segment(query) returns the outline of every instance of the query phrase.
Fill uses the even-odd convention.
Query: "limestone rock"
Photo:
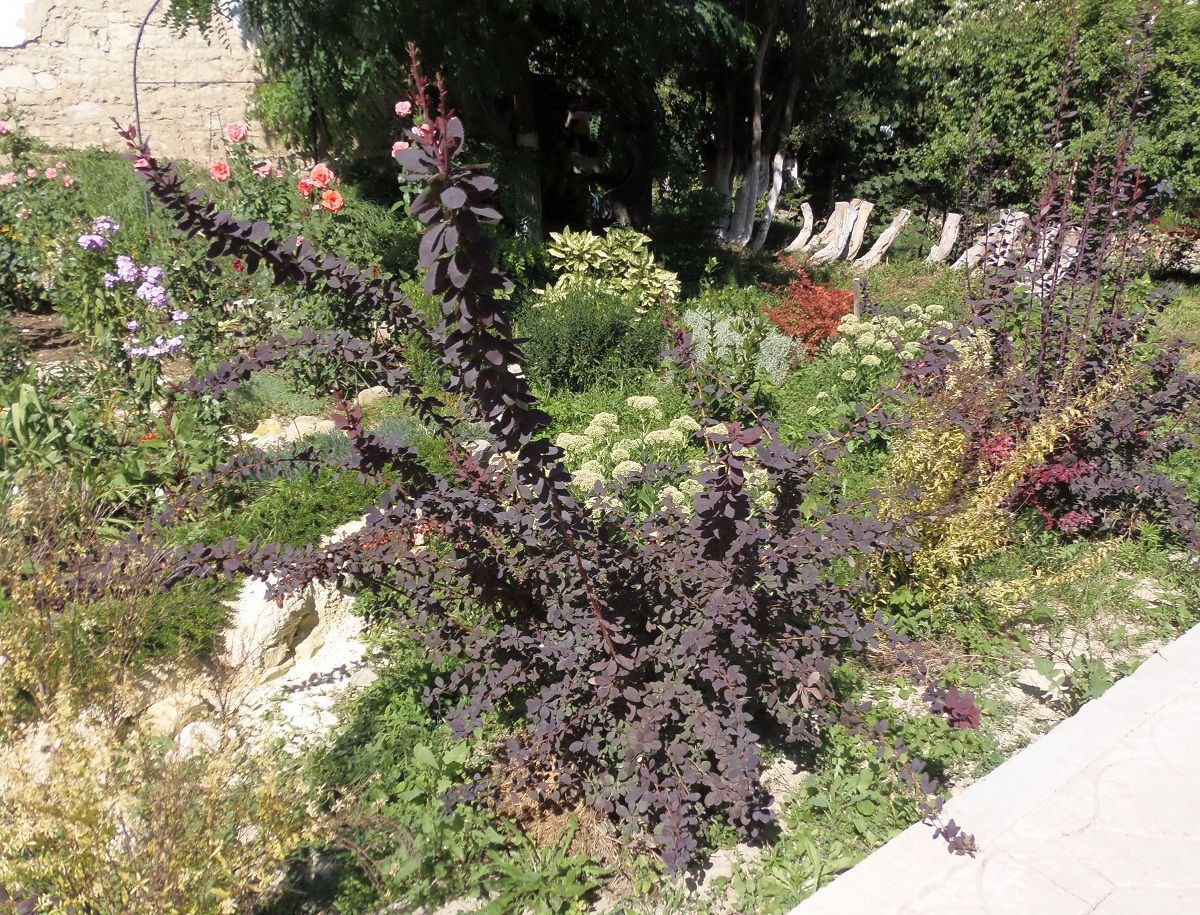
[[[176,740],[176,751],[180,757],[185,759],[197,754],[210,752],[219,746],[221,741],[221,733],[215,725],[204,721],[195,721],[185,726],[180,732]]]
[[[180,734],[188,726],[208,716],[212,711],[212,705],[200,694],[182,691],[164,697],[151,704],[141,716],[141,724],[150,736],[174,736]]]
[[[380,386],[375,386],[365,389],[359,393],[357,399],[359,407],[365,407],[385,399],[391,395],[386,387]]]
[[[368,686],[376,676],[369,670],[363,620],[353,612],[353,598],[332,584],[314,583],[297,594],[287,596],[281,601],[267,599],[267,583],[253,579],[245,583],[232,607],[233,613],[220,663],[232,672],[241,693],[243,720],[271,731],[309,737],[323,732],[337,723],[333,708],[344,691]],[[329,543],[350,536],[366,525],[362,519],[340,526],[323,541]]]
[[[303,415],[292,418],[272,416],[265,419],[250,433],[244,436],[244,440],[253,446],[266,450],[295,442],[314,435],[326,434],[335,431],[336,425],[332,420],[321,417]]]

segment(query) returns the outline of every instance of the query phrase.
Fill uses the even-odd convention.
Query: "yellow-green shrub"
[[[317,836],[320,822],[313,795],[295,773],[270,761],[229,730],[204,751],[184,757],[171,741],[153,740],[136,732],[122,739],[119,728],[78,717],[67,707],[49,719],[30,750],[49,748],[44,757],[32,761],[16,751],[0,771],[0,884],[18,898],[37,895],[45,911],[121,915],[200,915],[248,912],[278,885],[286,864]]]

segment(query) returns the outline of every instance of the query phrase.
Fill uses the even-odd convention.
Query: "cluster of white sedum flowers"
[[[703,440],[700,433],[708,437],[723,435],[729,431],[721,422],[704,426],[691,416],[681,415],[662,425],[662,404],[654,396],[638,395],[627,398],[626,403],[634,415],[623,418],[612,412],[598,413],[592,417],[582,433],[566,432],[560,434],[554,442],[565,452],[567,466],[572,469],[572,486],[584,497],[592,511],[629,511],[611,494],[596,496],[597,487],[625,479],[644,470],[647,465],[655,463],[678,464],[679,477],[658,486],[657,507],[673,506],[689,515],[694,511],[694,499],[704,488],[698,479],[712,467],[710,458],[688,456],[689,446],[695,446],[698,452]],[[747,471],[747,488],[755,505],[762,511],[772,510],[776,500],[765,469],[751,465]]]
[[[952,325],[944,319],[945,307],[935,303],[923,306],[917,303],[906,305],[901,314],[857,316],[848,313],[840,322],[837,335],[828,352],[835,358],[831,367],[837,379],[855,389],[864,384],[878,383],[878,379],[899,369],[903,363],[920,357],[921,343],[933,330],[950,330]],[[816,401],[806,409],[807,416],[817,416],[838,408],[839,399],[828,391],[820,391],[816,396]],[[841,399],[854,400],[857,390],[841,390]]]

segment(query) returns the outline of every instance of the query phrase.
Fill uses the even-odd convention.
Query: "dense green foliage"
[[[271,129],[317,155],[330,150],[361,159],[381,161],[396,129],[390,106],[404,91],[396,72],[410,40],[455,83],[458,106],[478,128],[507,188],[505,204],[518,226],[586,225],[594,219],[649,220],[651,181],[669,178],[653,205],[667,222],[685,206],[701,208],[709,226],[727,219],[752,153],[753,107],[749,89],[757,49],[765,50],[762,95],[764,168],[775,150],[797,163],[797,185],[786,184],[782,201],[813,198],[818,208],[856,192],[888,205],[956,206],[969,186],[989,186],[999,202],[1028,203],[1037,195],[1045,169],[1045,125],[1054,118],[1059,85],[1069,75],[1078,112],[1067,131],[1071,151],[1090,149],[1103,137],[1112,90],[1127,78],[1126,40],[1142,7],[1134,0],[878,0],[852,5],[793,0],[756,4],[711,0],[701,3],[546,3],[530,0],[456,5],[453,16],[409,0],[374,0],[348,10],[321,0],[243,3],[242,21],[256,37],[270,81],[261,89],[258,110]],[[1184,0],[1157,3],[1153,29],[1156,54],[1147,85],[1153,101],[1136,155],[1152,182],[1167,181],[1176,206],[1189,213],[1200,203],[1200,158],[1190,134],[1200,108],[1197,79],[1200,11]],[[171,10],[179,23],[207,22],[214,8],[207,0],[174,0]],[[758,182],[753,192],[765,198],[769,182]]]

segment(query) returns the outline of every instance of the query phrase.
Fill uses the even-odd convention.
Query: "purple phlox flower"
[[[94,251],[102,251],[107,245],[107,241],[103,236],[95,234],[86,233],[79,236],[77,240],[78,245],[85,250]]]
[[[106,289],[113,289],[119,281],[119,277],[114,274],[106,273],[103,278],[104,285]]]
[[[156,307],[165,307],[167,303],[167,290],[164,288],[147,281],[141,284],[136,291],[136,295]]]
[[[136,282],[139,278],[139,270],[136,264],[132,258],[125,255],[117,257],[115,262],[116,274],[118,278],[121,282],[129,283]]]
[[[185,310],[177,309],[172,312],[171,318],[176,324],[181,324],[189,320],[190,314]]]
[[[147,266],[142,271],[142,278],[149,283],[156,285],[162,285],[165,276],[163,268],[159,266]]]
[[[102,235],[106,237],[119,231],[120,226],[112,217],[105,215],[97,216],[93,221],[93,232]]]
[[[126,341],[124,348],[131,356],[159,360],[165,355],[171,354],[181,351],[183,347],[183,336],[177,336],[166,338],[159,334],[149,346],[137,345],[132,338]]]

